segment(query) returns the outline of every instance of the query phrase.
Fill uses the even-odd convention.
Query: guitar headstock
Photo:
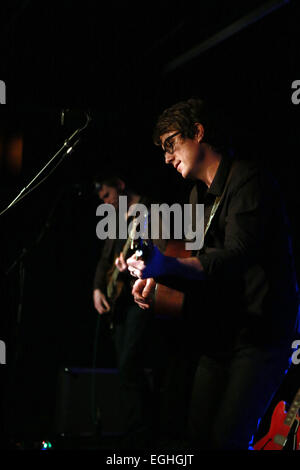
[[[149,236],[150,220],[150,216],[148,213],[144,213],[141,221],[139,217],[139,219],[134,219],[132,227],[132,230],[130,234],[131,242],[131,250],[135,252],[135,255],[137,259],[147,260],[153,248],[153,242]],[[140,230],[137,235],[137,226],[140,225]]]

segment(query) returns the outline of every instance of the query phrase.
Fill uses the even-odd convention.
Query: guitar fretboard
[[[295,418],[300,407],[300,388],[299,388],[297,393],[287,413],[284,423],[285,424],[289,426],[291,426]]]
[[[136,228],[136,223],[134,219],[133,224],[133,226],[130,234],[123,248],[122,253],[124,258],[126,258],[128,252],[132,241],[134,238],[134,236]],[[113,285],[117,280],[120,273],[120,272],[117,267],[115,267],[110,280],[109,285]]]

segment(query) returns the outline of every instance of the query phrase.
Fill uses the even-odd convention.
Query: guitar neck
[[[290,407],[288,412],[287,413],[284,423],[285,424],[288,426],[292,426],[293,423],[297,415],[298,411],[300,407],[300,388],[299,388]]]
[[[129,235],[128,239],[127,239],[122,251],[122,254],[124,258],[125,259],[127,255],[128,251],[129,250],[132,239]],[[120,272],[117,267],[115,267],[113,272],[111,278],[110,282],[113,283],[117,280],[118,277]]]

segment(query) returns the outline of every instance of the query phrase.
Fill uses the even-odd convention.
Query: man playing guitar
[[[166,164],[171,164],[182,177],[192,179],[195,183],[190,200],[191,204],[204,203],[206,224],[214,208],[214,215],[204,239],[204,246],[187,258],[177,258],[163,255],[155,246],[146,261],[133,255],[127,261],[131,274],[137,278],[132,291],[135,300],[144,310],[149,307],[149,294],[157,282],[166,284],[181,280],[185,290],[185,312],[187,328],[183,336],[183,350],[193,345],[191,358],[197,358],[188,421],[189,443],[199,450],[246,450],[256,430],[259,419],[263,416],[289,365],[291,346],[299,319],[298,290],[293,263],[288,223],[278,184],[262,165],[232,158],[222,145],[218,126],[214,125],[212,116],[201,100],[192,99],[175,104],[164,111],[158,119],[154,132],[154,143],[162,147]]]
[[[109,239],[105,240],[94,278],[94,289],[93,293],[94,307],[103,318],[108,318],[113,325],[112,333],[114,341],[121,388],[122,415],[124,416],[124,437],[122,443],[123,448],[142,448],[149,446],[151,437],[151,406],[149,384],[144,374],[146,345],[151,321],[150,316],[145,316],[138,305],[134,303],[131,295],[132,279],[128,272],[126,263],[122,251],[127,242],[123,239]],[[99,182],[97,190],[99,197],[104,203],[113,205],[118,212],[119,196],[127,196],[128,213],[125,215],[129,224],[128,214],[132,205],[144,200],[141,196],[127,188],[124,181],[118,177],[114,176]],[[112,279],[115,283],[117,295],[113,295],[109,298],[108,288],[112,283]]]

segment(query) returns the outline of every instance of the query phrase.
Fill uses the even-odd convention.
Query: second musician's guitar
[[[109,315],[110,313],[111,327],[115,310],[116,303],[120,296],[124,288],[125,284],[122,278],[122,272],[116,267],[114,262],[111,268],[107,273],[106,279],[107,281],[106,296],[110,306]],[[133,252],[135,249],[134,241],[137,223],[136,219],[134,219],[132,224],[132,228],[123,248],[122,253],[125,261],[131,249]]]

